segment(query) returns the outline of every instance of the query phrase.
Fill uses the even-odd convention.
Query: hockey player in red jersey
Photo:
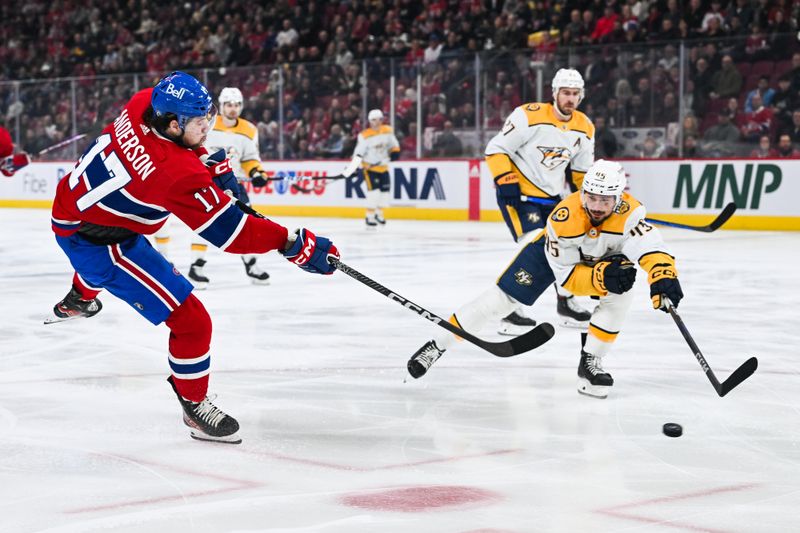
[[[7,177],[11,177],[17,171],[30,163],[28,154],[21,152],[14,154],[14,147],[9,131],[0,125],[0,173]]]
[[[52,214],[52,225],[57,241],[75,269],[71,291],[53,309],[54,314],[46,323],[94,315],[102,309],[97,295],[103,288],[126,302],[155,326],[163,322],[169,327],[169,363],[172,371],[169,381],[184,411],[184,421],[195,439],[240,443],[238,422],[210,402],[207,395],[210,366],[211,321],[206,309],[192,293],[192,284],[169,263],[143,236],[155,233],[172,213],[210,243],[233,254],[260,253],[276,250],[301,268],[313,273],[330,274],[334,271],[327,258],[339,255],[331,241],[302,228],[291,234],[281,225],[243,213],[225,189],[235,192],[236,180],[228,160],[216,153],[209,157],[202,148],[215,111],[208,91],[196,78],[182,72],[172,72],[152,88],[135,93],[114,122],[108,125],[57,187]]]

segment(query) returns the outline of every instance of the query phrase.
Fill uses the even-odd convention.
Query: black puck
[[[665,423],[662,430],[664,434],[670,437],[680,437],[683,431],[682,426],[676,423]]]

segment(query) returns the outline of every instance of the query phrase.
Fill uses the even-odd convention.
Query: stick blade
[[[728,393],[737,386],[752,375],[756,370],[758,366],[758,361],[756,357],[751,357],[737,369],[733,372],[729,378],[722,383],[718,393],[720,397],[724,397]]]
[[[713,221],[707,226],[708,232],[712,232],[718,229],[729,220],[736,210],[737,206],[735,202],[730,202],[725,206],[723,210],[714,221]]]
[[[530,331],[507,342],[511,345],[512,353],[500,357],[506,357],[525,353],[539,347],[547,342],[554,336],[555,330],[551,323],[541,323]]]

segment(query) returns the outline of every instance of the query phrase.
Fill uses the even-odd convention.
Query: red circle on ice
[[[486,490],[472,487],[456,486],[419,486],[348,495],[343,497],[342,501],[345,505],[373,510],[408,512],[414,512],[468,504],[492,502],[499,499],[499,495]]]

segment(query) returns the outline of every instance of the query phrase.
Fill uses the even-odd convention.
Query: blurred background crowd
[[[87,135],[41,158],[69,158],[79,154],[136,90],[150,86],[165,73],[178,69],[194,73],[216,93],[224,86],[239,86],[246,98],[243,116],[258,126],[262,159],[348,158],[369,109],[380,108],[390,118],[402,143],[402,157],[480,157],[486,143],[515,106],[538,99],[549,100],[551,75],[560,67],[578,68],[586,80],[586,98],[580,107],[595,123],[597,157],[797,157],[800,140],[800,44],[797,25],[800,0],[428,0],[276,1],[262,4],[242,0],[165,2],[130,0],[113,3],[96,0],[30,0],[24,4],[0,3],[0,122],[11,131],[19,147],[36,156],[41,150],[83,134]]]

